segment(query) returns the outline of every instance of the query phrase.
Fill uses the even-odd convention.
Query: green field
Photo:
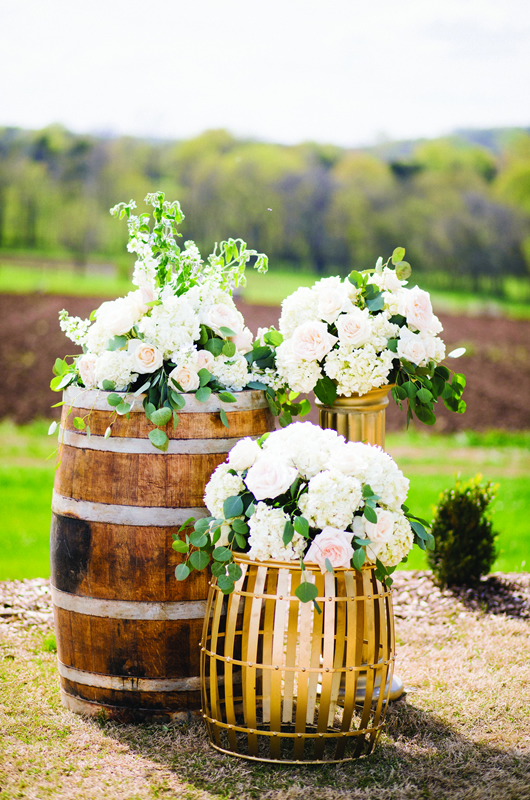
[[[497,481],[501,485],[494,505],[493,523],[499,534],[499,557],[493,569],[503,571],[528,571],[528,543],[530,539],[530,434],[505,434],[494,432],[487,434],[464,433],[444,437],[412,432],[388,435],[387,447],[411,481],[409,505],[419,515],[429,519],[440,492],[453,483],[455,473],[467,478],[481,471],[486,479]],[[43,421],[19,428],[6,421],[0,423],[0,506],[2,510],[2,525],[0,531],[0,580],[50,576],[48,551],[51,495],[54,475],[54,458],[46,460],[55,447],[54,437],[47,437],[48,422]],[[406,566],[410,569],[423,568],[425,564],[423,554],[415,548]]]
[[[102,266],[95,266],[80,275],[70,264],[50,265],[45,262],[40,266],[22,259],[19,264],[3,260],[0,254],[0,293],[21,294],[36,292],[46,294],[58,294],[76,296],[115,297],[124,295],[133,288],[130,280],[118,276],[118,270],[109,265],[104,272]],[[430,293],[436,310],[458,314],[467,313],[496,312],[513,318],[530,319],[530,308],[527,281],[521,281],[519,295],[527,301],[516,301],[517,293],[512,285],[518,282],[511,278],[509,299],[499,300],[487,295],[477,295],[470,292],[442,291],[432,287]],[[282,300],[301,286],[311,286],[319,276],[306,269],[299,270],[279,269],[272,268],[265,276],[250,269],[246,271],[247,285],[241,291],[241,298],[246,302],[255,304],[279,306]],[[418,280],[424,288],[430,288],[425,280],[428,276],[423,275],[411,278],[411,286]]]

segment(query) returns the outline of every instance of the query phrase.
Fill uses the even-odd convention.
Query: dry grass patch
[[[119,725],[79,717],[61,708],[54,653],[46,652],[45,633],[2,623],[0,634],[0,798],[66,798],[74,800],[142,800],[149,798],[261,798],[265,800],[333,800],[346,797],[355,800],[530,800],[530,626],[527,620],[475,612],[450,597],[445,603],[396,622],[399,646],[397,669],[409,688],[407,698],[392,705],[387,718],[387,728],[373,756],[340,766],[293,768],[255,764],[220,755],[209,747],[201,725],[178,726]]]

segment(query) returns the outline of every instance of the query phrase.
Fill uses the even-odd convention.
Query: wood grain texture
[[[54,607],[59,660],[68,668],[124,680],[125,690],[100,686],[61,676],[61,686],[66,695],[109,709],[112,718],[143,719],[176,712],[197,710],[200,706],[200,692],[187,690],[170,692],[136,691],[134,679],[185,679],[200,676],[199,646],[203,624],[201,617],[170,619],[160,612],[150,618],[121,609],[97,605],[98,614],[75,604],[75,609],[64,600],[65,607]],[[175,580],[175,568],[184,558],[172,549],[173,535],[179,530],[175,525],[157,524],[142,516],[139,524],[125,524],[104,515],[104,521],[81,520],[73,507],[66,513],[53,513],[51,533],[52,583],[59,591],[75,598],[157,604],[206,600],[209,586],[208,572],[194,573],[184,583]],[[113,514],[112,506],[137,508],[156,517],[158,509],[202,509],[205,486],[213,470],[227,458],[224,453],[165,454],[153,449],[153,453],[113,453],[64,445],[53,490],[64,498],[91,503]],[[176,432],[168,425],[167,432],[171,438],[212,440],[240,436],[258,436],[274,428],[273,419],[266,408],[229,412],[230,431],[221,424],[218,413],[182,413]],[[117,420],[111,435],[145,439],[151,427],[142,411]],[[113,412],[93,411],[90,423],[92,434],[103,435]],[[63,406],[63,426],[72,431],[73,414],[68,417]]]
[[[268,408],[244,411],[233,411],[227,410],[228,428],[223,425],[218,413],[191,413],[179,415],[179,422],[175,430],[171,421],[163,429],[170,439],[182,440],[191,439],[212,439],[250,436],[274,429],[274,419]],[[88,421],[92,435],[103,435],[112,421],[112,436],[147,439],[149,431],[155,426],[147,420],[144,413],[130,413],[128,418],[114,415],[111,410],[107,411],[93,410]],[[68,407],[63,405],[62,418],[62,425],[65,429],[79,433],[72,423],[77,414],[73,412],[68,415]],[[159,452],[153,447],[154,454]],[[85,416],[81,411],[78,416]]]

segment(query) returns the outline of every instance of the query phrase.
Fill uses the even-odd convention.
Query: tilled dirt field
[[[465,373],[468,383],[464,396],[469,408],[464,415],[452,414],[440,405],[436,430],[452,431],[465,429],[484,430],[495,428],[518,430],[530,428],[530,322],[511,320],[498,317],[471,317],[440,315],[444,328],[443,338],[449,350],[458,346],[467,346],[469,355],[451,363],[455,369]],[[58,410],[52,412],[49,407],[59,399],[49,388],[55,357],[79,351],[60,331],[57,317],[59,309],[66,308],[70,314],[85,317],[103,301],[97,298],[34,295],[0,295],[0,418],[9,417],[20,423],[39,417],[58,416]],[[238,303],[248,325],[255,332],[259,326],[277,324],[279,308],[264,306],[252,306]],[[387,430],[397,430],[405,426],[405,417],[391,401],[387,419]],[[317,415],[313,410],[311,417],[316,422]]]

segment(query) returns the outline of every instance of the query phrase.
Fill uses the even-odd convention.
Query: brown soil
[[[449,412],[439,404],[437,430],[453,431],[465,429],[486,430],[494,427],[517,430],[530,428],[530,322],[511,320],[498,317],[471,317],[440,315],[444,328],[443,337],[449,350],[461,345],[467,347],[469,355],[451,363],[457,371],[465,372],[467,385],[464,396],[469,408],[463,416]],[[66,308],[70,314],[85,317],[101,303],[100,299],[39,295],[0,295],[0,368],[3,379],[0,385],[0,419],[8,416],[21,423],[37,417],[50,417],[55,413],[49,409],[59,398],[48,388],[55,357],[79,351],[60,331],[57,316],[59,309]],[[259,326],[277,324],[280,309],[264,306],[250,306],[239,303],[248,325],[255,332]],[[396,430],[405,427],[405,415],[391,402],[387,418],[387,429]],[[317,416],[314,410],[310,418],[316,422]]]

